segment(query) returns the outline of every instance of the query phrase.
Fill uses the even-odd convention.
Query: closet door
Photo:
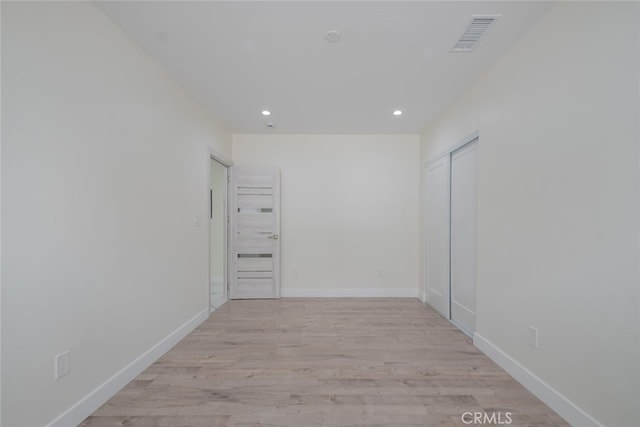
[[[477,193],[478,143],[477,139],[455,151],[451,155],[451,234],[450,238],[451,252],[451,319],[462,331],[471,337],[475,330],[476,282],[477,232]]]
[[[442,158],[431,163],[427,166],[426,177],[426,239],[425,298],[428,304],[445,317],[449,319],[449,292],[450,288],[449,277],[449,210],[450,202],[449,198],[450,190],[449,186],[450,172],[450,156],[446,155]]]

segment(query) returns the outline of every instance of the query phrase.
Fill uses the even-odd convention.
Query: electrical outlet
[[[530,326],[528,326],[527,333],[527,341],[530,346],[536,348],[538,348],[538,332],[537,328]]]
[[[70,355],[69,351],[66,351],[56,356],[55,355],[54,364],[54,369],[55,379],[57,380],[69,374],[70,370]]]
[[[200,215],[195,215],[193,221],[193,225],[199,228],[201,220]]]

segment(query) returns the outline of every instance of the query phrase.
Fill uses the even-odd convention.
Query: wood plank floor
[[[567,425],[562,419],[474,347],[468,338],[418,300],[392,298],[292,299],[230,301],[214,312],[210,318],[82,423],[81,427],[132,426],[185,427],[242,426],[465,426],[460,417],[465,411],[502,414],[501,421],[506,422],[506,413],[511,411],[512,426],[552,426]]]

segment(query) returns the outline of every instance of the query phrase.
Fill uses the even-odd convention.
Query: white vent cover
[[[471,52],[477,44],[484,36],[500,16],[501,15],[474,15],[471,21],[465,31],[451,51],[454,52]]]

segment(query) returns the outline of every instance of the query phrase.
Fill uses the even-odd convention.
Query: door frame
[[[424,265],[422,281],[423,279],[422,287],[424,298],[424,303],[432,307],[427,298],[427,273],[427,265],[426,240],[427,234],[426,211],[426,185],[427,169],[437,162],[448,156],[449,168],[449,174],[448,187],[449,193],[448,204],[449,217],[448,224],[449,229],[448,248],[449,253],[448,256],[449,282],[448,287],[448,311],[447,316],[442,316],[444,317],[466,335],[472,337],[469,332],[462,328],[455,322],[451,319],[451,223],[451,168],[452,154],[461,148],[477,140],[480,145],[480,138],[479,129],[457,143],[427,160],[424,165],[424,182],[425,184],[422,196],[425,201],[424,217],[425,225],[422,238],[425,243]],[[477,268],[476,270],[476,293],[477,291]],[[477,314],[477,303],[476,305],[476,316]],[[433,308],[437,313],[441,313]],[[476,302],[477,300],[477,292],[476,294]],[[475,214],[478,215],[478,210]]]
[[[208,247],[207,252],[208,256],[207,269],[207,281],[208,285],[207,300],[207,304],[210,314],[214,309],[211,303],[211,294],[212,290],[211,277],[212,266],[211,265],[211,233],[210,206],[211,202],[210,195],[211,177],[212,173],[211,168],[211,160],[215,161],[227,168],[226,185],[223,186],[223,210],[225,214],[224,229],[225,240],[223,266],[224,264],[223,285],[223,298],[224,302],[228,301],[228,291],[229,277],[228,264],[229,242],[229,203],[228,199],[229,175],[229,168],[233,167],[233,162],[229,161],[225,156],[209,147],[208,151],[207,170],[207,190],[206,194],[207,206],[207,237]]]

